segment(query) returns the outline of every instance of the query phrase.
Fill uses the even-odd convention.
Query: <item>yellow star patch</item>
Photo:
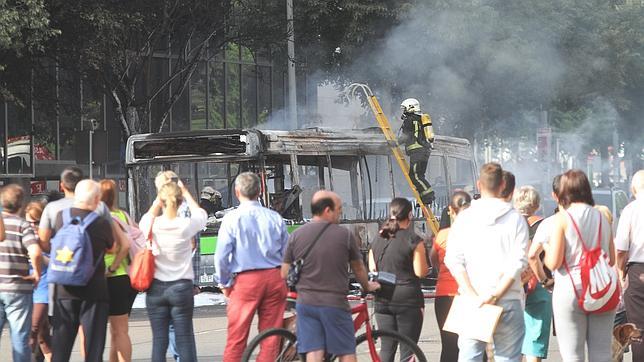
[[[70,250],[66,245],[64,248],[56,251],[56,260],[57,260],[63,263],[67,263],[71,261],[72,261],[73,255],[74,254],[72,250]]]

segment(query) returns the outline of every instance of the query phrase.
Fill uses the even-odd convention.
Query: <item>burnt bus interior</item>
[[[337,192],[343,200],[342,224],[351,229],[365,251],[377,234],[379,223],[388,216],[388,203],[394,197],[405,197],[415,201],[404,177],[399,169],[379,128],[336,131],[314,128],[294,131],[240,130],[215,130],[139,135],[132,136],[128,141],[126,153],[130,190],[128,197],[130,212],[138,218],[146,212],[156,195],[154,179],[158,171],[174,170],[197,198],[202,187],[211,186],[222,194],[224,207],[230,209],[239,204],[234,195],[234,179],[240,172],[249,171],[257,173],[262,181],[261,203],[280,213],[286,221],[290,232],[311,218],[309,202],[314,192],[320,189],[328,189]],[[447,204],[449,193],[456,188],[475,192],[474,164],[469,141],[438,136],[430,159],[427,176],[435,190],[437,198],[432,208],[437,217]],[[207,228],[201,235],[202,273],[204,285],[211,284],[214,270],[212,254],[216,247],[216,235],[225,210],[209,218]],[[415,227],[420,234],[431,234],[431,229],[426,227],[420,208],[415,208]]]

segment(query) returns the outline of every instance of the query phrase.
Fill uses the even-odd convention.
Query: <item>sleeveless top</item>
[[[434,242],[433,247],[436,251],[438,255],[439,269],[436,286],[436,297],[445,296],[454,296],[458,294],[458,284],[444,263],[444,260],[446,251],[449,228],[447,228],[439,231],[439,232]]]
[[[110,277],[120,276],[127,275],[127,267],[129,263],[128,258],[129,257],[125,257],[119,266],[116,270]],[[128,223],[126,214],[121,210],[111,211],[111,216],[116,217],[124,223],[126,224]],[[116,256],[115,254],[104,253],[104,259],[106,267],[106,270],[111,266]]]
[[[413,257],[414,251],[418,244],[423,241],[419,236],[414,233],[411,228],[399,230],[393,238],[388,240],[378,237],[373,243],[371,247],[377,270],[392,273],[396,275],[396,285],[391,299],[387,299],[376,296],[376,308],[379,305],[420,307],[424,306],[424,300],[421,288],[420,279],[415,275],[413,267]]]
[[[579,263],[582,251],[581,242],[568,215],[566,215],[566,211],[570,214],[577,224],[584,241],[587,248],[596,248],[599,225],[600,221],[602,224],[601,247],[607,254],[609,251],[609,242],[612,231],[611,227],[606,218],[597,210],[591,206],[586,204],[572,204],[567,210],[563,211],[562,216],[566,218],[567,223],[567,227],[565,231],[565,247],[564,261],[567,263],[577,288],[581,287]],[[557,281],[561,280],[561,283],[571,283],[564,264],[554,272],[555,280]]]

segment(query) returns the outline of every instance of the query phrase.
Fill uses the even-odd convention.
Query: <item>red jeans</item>
[[[285,282],[281,277],[279,268],[243,272],[237,275],[230,292],[227,308],[228,325],[227,330],[227,339],[223,362],[239,362],[247,343],[251,323],[256,312],[258,313],[258,328],[260,332],[269,328],[282,327],[286,302],[287,288]],[[274,361],[275,359],[277,345],[274,346],[263,344],[257,361]]]

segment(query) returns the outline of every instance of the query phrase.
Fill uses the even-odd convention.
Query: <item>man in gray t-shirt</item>
[[[297,286],[298,296],[297,307],[298,352],[307,354],[307,360],[322,360],[325,352],[341,357],[355,355],[355,334],[349,306],[346,300],[348,290],[349,276],[348,268],[350,264],[357,280],[365,291],[373,291],[379,288],[378,283],[368,281],[367,274],[356,240],[349,230],[338,225],[342,210],[342,202],[338,195],[333,192],[322,190],[314,194],[311,202],[312,222],[299,228],[290,237],[282,266],[282,278],[286,277],[291,263],[303,257],[315,239],[319,237],[306,256]]]
[[[38,235],[41,241],[41,247],[48,253],[50,249],[50,241],[54,234],[56,218],[59,212],[72,206],[74,202],[74,191],[76,186],[83,178],[82,171],[76,167],[67,167],[61,174],[61,184],[65,197],[62,199],[48,203],[44,209],[41,218],[39,226]],[[110,211],[104,203],[101,201],[95,212],[101,217],[108,221],[114,233],[119,231],[119,229],[111,226],[113,222]],[[115,242],[119,239],[115,237]],[[120,235],[113,235],[116,237]]]

